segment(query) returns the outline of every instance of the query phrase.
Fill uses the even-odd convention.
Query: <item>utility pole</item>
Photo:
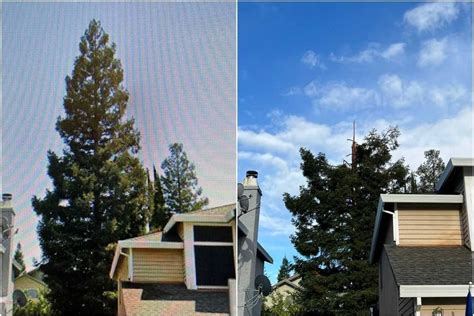
[[[351,165],[353,171],[356,165],[357,148],[357,144],[355,140],[355,119],[353,122],[353,136],[352,141],[351,156],[352,160],[351,161]]]
[[[351,154],[346,155],[346,157],[349,156],[351,156],[351,169],[354,170],[356,166],[357,149],[357,145],[355,137],[355,119],[353,122],[353,135],[352,139],[347,139],[347,140],[352,142],[351,149]],[[343,160],[343,163],[348,166],[350,164],[345,160]]]

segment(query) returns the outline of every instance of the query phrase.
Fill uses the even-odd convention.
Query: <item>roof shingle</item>
[[[385,245],[385,249],[396,280],[397,284],[402,285],[455,285],[468,284],[472,278],[471,252],[466,247],[405,247]]]

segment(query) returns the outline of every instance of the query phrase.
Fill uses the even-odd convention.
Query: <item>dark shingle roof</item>
[[[400,285],[454,285],[467,284],[472,280],[471,261],[471,253],[466,247],[405,247],[385,245],[385,249],[397,283]]]

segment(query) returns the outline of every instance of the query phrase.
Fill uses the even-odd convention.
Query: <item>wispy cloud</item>
[[[321,106],[333,109],[362,108],[374,106],[380,103],[379,97],[376,91],[367,88],[350,86],[343,81],[320,84],[316,81],[313,81],[304,87],[304,94],[311,98],[314,106]]]
[[[307,65],[310,69],[317,67],[322,69],[326,69],[325,65],[322,62],[320,56],[315,53],[315,52],[311,50],[307,50],[303,55],[300,60],[303,64]]]
[[[401,108],[413,106],[429,106],[433,105],[441,107],[449,106],[454,107],[463,106],[467,101],[467,91],[462,85],[454,83],[446,84],[441,86],[429,85],[423,82],[419,82],[415,80],[405,81],[395,74],[385,74],[380,76],[378,82],[382,104],[396,108]]]
[[[417,63],[419,67],[432,66],[438,65],[442,63],[447,57],[447,42],[448,44],[447,38],[440,39],[442,40],[433,39],[422,42],[422,47],[419,53],[418,61]]]
[[[393,60],[398,57],[404,54],[405,50],[406,44],[401,42],[397,42],[389,45],[383,48],[379,43],[370,43],[367,48],[361,51],[354,55],[350,56],[336,56],[335,54],[331,53],[330,57],[331,61],[335,62],[344,63],[370,63],[379,58],[386,60]]]
[[[408,11],[404,15],[404,22],[409,25],[416,28],[418,32],[431,31],[442,27],[454,21],[458,16],[459,12],[459,8],[456,3],[440,2],[433,3],[428,3],[420,5],[413,9]]]
[[[406,107],[415,104],[421,105],[422,103],[424,91],[422,87],[419,83],[415,81],[411,81],[407,83],[402,82],[402,81],[398,75],[390,74],[386,74],[379,77],[378,84],[381,90],[382,102],[384,104],[398,108]]]
[[[283,96],[289,96],[298,95],[302,94],[302,92],[301,88],[297,86],[292,86],[294,87],[291,87],[286,91],[281,94]]]

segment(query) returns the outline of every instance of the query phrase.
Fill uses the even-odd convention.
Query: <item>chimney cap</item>
[[[5,201],[11,201],[12,199],[12,194],[10,193],[3,193],[2,196],[2,200]]]
[[[253,170],[249,170],[246,172],[246,176],[249,177],[259,178],[258,177],[258,172]]]

